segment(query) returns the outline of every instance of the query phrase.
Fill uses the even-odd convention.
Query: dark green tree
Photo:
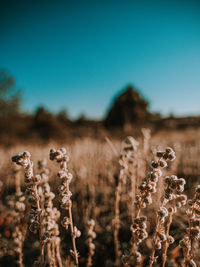
[[[5,71],[1,69],[0,74],[0,117],[12,117],[18,115],[20,111],[21,98],[21,94],[20,90],[16,89],[16,86],[14,78]]]
[[[123,127],[127,125],[141,124],[147,121],[150,117],[150,113],[148,110],[148,101],[144,99],[134,87],[130,86],[128,86],[122,93],[115,98],[112,105],[105,118],[104,123],[106,127]]]
[[[47,110],[43,107],[38,107],[35,113],[34,118],[34,129],[42,139],[47,140],[51,139],[63,138],[65,135],[65,126],[62,121],[58,120],[58,118],[52,113]]]

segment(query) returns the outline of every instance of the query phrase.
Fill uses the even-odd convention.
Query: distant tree
[[[14,78],[5,71],[1,70],[0,73],[0,117],[12,117],[18,115],[20,111],[21,98],[21,94],[20,90],[16,89],[16,86]]]
[[[174,115],[173,111],[171,111],[168,116],[168,117],[172,119],[175,118],[175,113]]]
[[[113,103],[105,118],[104,123],[106,127],[125,127],[126,125],[130,125],[143,123],[147,121],[148,120],[150,116],[150,112],[148,110],[148,101],[144,99],[134,87],[130,86],[128,86],[122,93],[115,98]]]
[[[88,121],[87,116],[83,113],[81,113],[77,119],[76,122],[79,123],[80,121],[80,123]]]
[[[57,115],[57,118],[64,123],[66,123],[70,122],[70,121],[67,111],[64,109],[63,109],[59,111]]]
[[[51,138],[55,139],[59,138],[63,138],[65,135],[65,125],[59,120],[58,120],[56,116],[41,106],[42,107],[38,107],[35,113],[34,118],[34,129],[39,135],[42,139],[47,140],[51,139]]]

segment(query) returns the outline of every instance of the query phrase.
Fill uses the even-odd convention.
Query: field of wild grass
[[[148,129],[143,129],[140,136],[117,139],[107,137],[103,140],[94,140],[90,138],[86,138],[62,145],[53,143],[47,144],[43,146],[35,144],[25,145],[20,144],[10,148],[0,148],[0,155],[0,266],[118,266],[200,266],[200,190],[198,186],[200,182],[200,132],[196,130],[189,130],[182,132],[161,132],[155,135],[151,134]]]

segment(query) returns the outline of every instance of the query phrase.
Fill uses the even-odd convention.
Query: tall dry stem
[[[188,221],[189,219],[189,225],[187,229],[187,233],[184,238],[180,241],[179,245],[181,246],[183,250],[185,267],[197,267],[197,265],[194,260],[194,256],[192,250],[192,242],[195,240],[199,240],[200,238],[200,185],[198,185],[196,189],[195,195],[193,199],[192,200],[188,200],[188,203],[190,206],[187,211]]]
[[[60,165],[61,170],[58,172],[58,176],[62,181],[62,182],[59,188],[61,197],[61,208],[65,209],[68,213],[68,217],[65,217],[62,224],[66,229],[66,231],[69,225],[70,230],[73,249],[73,250],[70,251],[72,256],[73,257],[75,262],[75,266],[78,267],[79,263],[78,259],[79,255],[77,250],[76,248],[76,244],[75,239],[81,235],[80,231],[75,227],[73,226],[72,209],[72,203],[71,198],[72,194],[69,187],[70,183],[72,179],[72,174],[69,172],[67,164],[69,161],[69,157],[65,148],[62,148],[58,150],[52,149],[50,151],[50,160],[56,160]]]
[[[128,170],[129,172],[129,163],[133,164],[132,160],[134,152],[137,150],[138,143],[133,137],[129,136],[125,138],[125,139],[122,143],[122,148],[120,156],[119,165],[120,163],[120,172],[118,177],[117,186],[115,192],[115,216],[113,221],[114,233],[113,232],[114,238],[115,259],[115,266],[120,266],[121,256],[120,246],[119,239],[118,234],[119,236],[120,222],[120,198],[122,190],[122,185],[126,183],[126,180],[129,175]],[[133,185],[134,181],[131,181],[131,189],[133,190],[134,186]],[[134,194],[134,192],[131,193]]]
[[[95,252],[95,246],[93,242],[93,241],[96,237],[96,233],[94,231],[95,221],[91,219],[91,220],[88,221],[88,233],[87,231],[88,238],[87,242],[88,246],[88,255],[86,267],[91,267],[92,265],[92,258]]]
[[[42,243],[42,231],[41,216],[42,210],[40,204],[40,199],[38,191],[38,186],[41,180],[41,177],[37,175],[35,176],[34,177],[33,170],[33,163],[31,160],[31,154],[27,151],[26,151],[22,153],[21,152],[17,154],[18,155],[12,157],[12,161],[19,165],[23,167],[25,171],[24,178],[25,183],[29,183],[31,185],[26,189],[26,193],[28,196],[28,201],[31,205],[31,209],[29,217],[31,223],[29,228],[31,232],[35,233],[39,232],[40,247],[41,263],[42,264],[44,264],[44,251]]]
[[[170,237],[169,233],[171,222],[172,224],[172,219],[173,213],[170,213],[168,217],[167,226],[166,225],[166,230],[165,235],[166,233],[166,239],[163,243],[163,248],[162,263],[162,267],[165,267],[166,262],[167,258],[167,252],[169,245],[169,241],[168,241]]]
[[[166,260],[167,251],[169,244],[173,243],[174,241],[173,237],[169,235],[169,230],[172,220],[172,215],[178,210],[176,209],[181,207],[186,204],[187,197],[183,194],[181,194],[184,190],[185,180],[182,178],[178,178],[174,175],[171,176],[167,176],[164,181],[165,183],[165,189],[161,198],[161,205],[157,213],[157,217],[154,237],[153,240],[153,247],[149,263],[149,267],[151,267],[156,260],[155,253],[157,249],[161,249],[163,244],[163,266],[165,266]],[[175,160],[175,152],[171,148],[167,148],[165,153],[169,153],[166,156],[166,160]],[[167,219],[167,225],[165,229],[164,225]]]

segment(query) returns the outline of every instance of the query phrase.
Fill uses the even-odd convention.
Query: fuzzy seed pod
[[[74,228],[74,234],[75,238],[79,238],[81,236],[81,232],[80,229],[79,231],[75,225]]]
[[[160,151],[159,150],[156,154],[157,157],[162,158],[164,154],[164,152]]]
[[[174,151],[171,147],[167,147],[165,151],[167,151],[165,152],[169,154],[170,153],[174,153]]]
[[[168,236],[167,241],[169,244],[173,244],[174,242],[174,238],[172,236]]]
[[[152,161],[152,167],[154,168],[158,168],[159,165],[158,162],[154,161]]]
[[[167,167],[167,162],[165,160],[161,159],[160,158],[159,165],[160,163],[160,167],[164,168]]]
[[[155,246],[156,249],[160,250],[162,247],[162,246],[161,242],[157,242]]]
[[[175,153],[171,153],[169,155],[168,153],[168,158],[171,162],[172,161],[176,159]]]
[[[160,239],[162,242],[166,240],[167,238],[165,234],[164,233],[160,233],[159,231],[158,235]]]

